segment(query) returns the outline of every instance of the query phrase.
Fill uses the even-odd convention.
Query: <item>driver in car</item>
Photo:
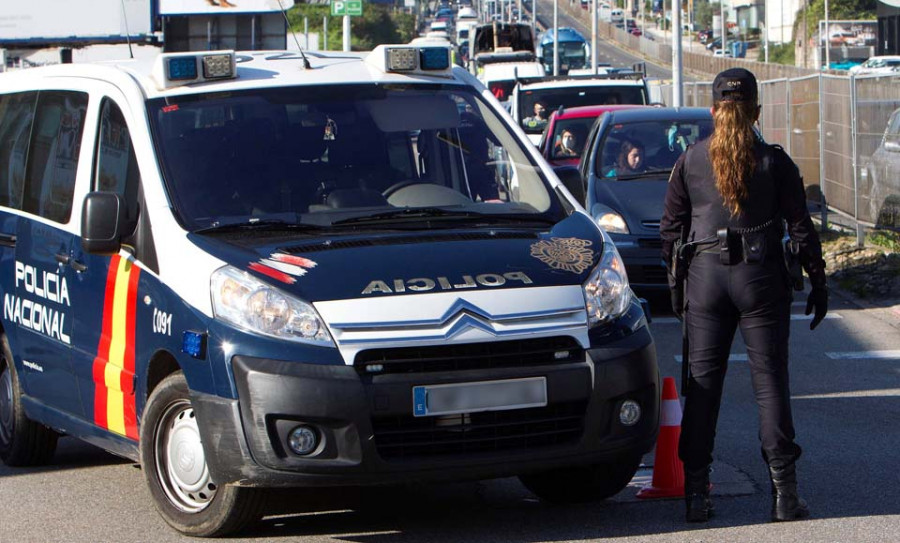
[[[622,143],[615,167],[607,173],[607,177],[611,177],[624,176],[641,173],[646,171],[645,158],[645,153],[643,145],[636,141],[626,139]]]

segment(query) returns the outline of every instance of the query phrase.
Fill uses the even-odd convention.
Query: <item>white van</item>
[[[155,505],[165,522],[186,535],[211,537],[235,531],[264,514],[266,488],[295,486],[301,503],[313,487],[493,478],[517,475],[542,499],[567,502],[611,496],[626,486],[657,435],[660,390],[654,343],[615,246],[576,202],[582,179],[568,176],[565,187],[487,90],[469,72],[451,65],[449,47],[380,46],[370,53],[214,52],[164,54],[152,60],[38,68],[0,76],[0,458],[10,467],[51,462],[59,434],[72,436],[139,463]]]

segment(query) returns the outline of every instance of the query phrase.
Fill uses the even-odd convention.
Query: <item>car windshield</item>
[[[582,117],[569,119],[560,120],[555,123],[552,137],[551,158],[580,158],[588,135],[596,117]]]
[[[600,159],[595,162],[595,176],[625,180],[655,175],[668,175],[678,158],[688,146],[711,135],[713,127],[711,118],[686,120],[660,120],[611,124],[606,133],[600,140],[601,150]]]
[[[520,143],[482,99],[467,87],[434,85],[369,85],[281,88],[182,96],[148,101],[148,111],[170,201],[179,220],[189,231],[239,223],[332,226],[338,221],[412,208],[451,209],[465,212],[453,216],[460,220],[481,215],[539,215],[542,221],[562,219],[562,207],[541,172]]]
[[[559,48],[560,64],[568,69],[579,69],[584,68],[587,64],[587,53],[585,44],[581,42],[561,42]],[[550,43],[543,46],[542,54],[542,58],[545,68],[548,72],[552,72],[553,68],[554,50],[554,44]]]
[[[530,90],[526,90],[519,93],[519,121],[525,133],[538,134],[542,132],[551,113],[561,106],[566,108],[581,106],[616,104],[646,104],[646,98],[643,86],[635,85],[618,85],[588,86],[580,85],[575,82],[572,86]]]

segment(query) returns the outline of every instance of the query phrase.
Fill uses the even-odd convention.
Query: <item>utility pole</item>
[[[673,0],[673,21],[674,25],[673,38],[673,55],[672,59],[673,81],[673,107],[679,107],[683,106],[682,93],[682,46],[681,0]]]
[[[559,45],[558,24],[559,0],[554,0],[553,25],[553,35],[554,39],[553,46],[553,76],[559,76]]]
[[[326,51],[328,50],[328,18],[326,15],[323,19],[323,50]]]
[[[597,51],[598,47],[598,0],[592,0],[591,13],[592,27],[591,46],[591,52],[592,72],[594,75],[598,75],[598,55]]]
[[[824,32],[825,54],[825,68],[826,70],[830,69],[830,46],[829,23],[829,7],[828,0],[825,0],[824,4],[825,24]]]
[[[351,51],[351,19],[349,15],[343,15],[343,51],[347,52]]]
[[[723,56],[726,49],[727,37],[727,31],[726,14],[724,4],[725,0],[720,0],[720,14],[721,20],[722,34],[721,47],[723,51]]]

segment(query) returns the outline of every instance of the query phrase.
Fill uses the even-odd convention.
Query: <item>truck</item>
[[[559,73],[564,76],[570,69],[582,69],[589,66],[590,54],[590,46],[585,38],[573,28],[562,27],[556,33],[552,28],[543,33],[539,45],[538,55],[548,73],[553,73],[555,41],[558,33],[559,51]]]

